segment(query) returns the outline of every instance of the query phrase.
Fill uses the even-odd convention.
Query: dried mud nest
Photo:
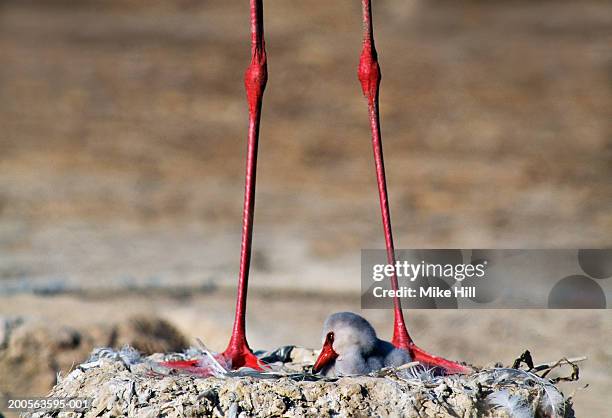
[[[49,396],[88,398],[92,401],[88,410],[65,412],[50,410],[26,413],[32,417],[114,417],[118,416],[141,417],[209,417],[346,417],[387,416],[420,417],[574,417],[570,402],[555,386],[554,382],[531,371],[514,368],[495,368],[479,370],[470,375],[436,376],[432,371],[413,363],[394,369],[385,369],[370,375],[330,379],[308,373],[316,354],[313,350],[290,347],[259,355],[272,363],[270,370],[262,373],[247,369],[227,373],[215,366],[208,377],[169,368],[160,364],[165,360],[198,359],[206,365],[211,355],[206,349],[191,349],[183,353],[142,356],[134,349],[126,347],[120,351],[97,348],[86,362],[76,367],[64,377],[60,376]]]

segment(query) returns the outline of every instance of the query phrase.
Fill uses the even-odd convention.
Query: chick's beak
[[[313,370],[314,373],[318,373],[321,370],[328,364],[337,358],[338,354],[334,351],[333,346],[333,337],[328,336],[326,339],[321,352],[314,365]]]

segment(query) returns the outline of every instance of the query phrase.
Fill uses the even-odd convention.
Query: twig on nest
[[[539,364],[534,366],[532,357],[528,349],[521,356],[514,361],[512,368],[515,369],[520,370],[520,365],[524,364],[528,367],[528,371],[534,373],[543,372],[540,377],[545,378],[551,371],[564,365],[570,365],[572,368],[572,373],[570,376],[562,377],[557,377],[550,380],[554,383],[561,381],[577,381],[579,378],[579,368],[576,363],[587,360],[587,356],[582,356],[569,359],[565,357],[557,361]]]
[[[575,361],[565,358],[561,359],[548,368],[542,375],[542,377],[546,377],[554,368],[560,367],[566,364],[571,365],[572,369],[572,374],[567,377],[557,377],[550,380],[554,383],[561,381],[577,381],[579,378],[579,368],[576,362],[586,360],[586,355],[577,359],[572,359]]]
[[[523,363],[527,366],[529,371],[531,371],[534,367],[533,360],[531,354],[529,350],[527,350],[521,354],[521,356],[516,359],[515,360],[512,366],[513,369],[519,369],[521,364],[523,364]]]
[[[567,358],[563,358],[555,362],[544,363],[534,366],[532,371],[540,371],[549,369],[551,370],[556,367],[566,364],[574,365],[576,363],[588,360],[586,356],[580,356],[582,357]]]

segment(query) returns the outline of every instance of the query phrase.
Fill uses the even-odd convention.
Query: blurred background
[[[249,60],[248,2],[189,0],[4,0],[0,2],[0,370],[0,395],[44,394],[53,384],[57,372],[83,360],[94,346],[130,343],[145,351],[178,349],[200,337],[214,350],[223,351],[231,328],[239,255],[247,112],[242,76]],[[595,248],[612,246],[612,4],[608,1],[422,1],[374,0],[374,24],[383,75],[381,95],[382,129],[397,248]],[[264,9],[269,72],[262,122],[248,329],[251,347],[268,349],[286,344],[318,347],[321,322],[334,310],[359,310],[359,257],[361,248],[384,248],[365,102],[355,75],[361,40],[360,1],[341,0],[331,2],[267,0]],[[587,354],[579,384],[564,387],[567,396],[575,390],[577,416],[605,416],[612,379],[612,313],[608,311],[406,311],[409,327],[420,345],[435,353],[481,365],[510,362],[528,348],[538,363]],[[391,337],[391,311],[362,311],[385,339]]]

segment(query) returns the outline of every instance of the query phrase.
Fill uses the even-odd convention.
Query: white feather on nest
[[[552,418],[563,417],[566,411],[565,400],[559,389],[554,386],[548,379],[539,376],[531,372],[518,369],[500,368],[495,370],[492,374],[485,376],[485,380],[493,381],[498,384],[503,384],[510,381],[521,381],[532,384],[540,389],[539,400],[537,407],[537,411],[543,416]],[[490,395],[491,396],[503,392],[503,390]],[[497,400],[503,400],[504,395],[500,395],[502,397]]]
[[[565,413],[565,401],[562,395],[556,387],[549,383],[542,384],[543,391],[541,399],[537,410],[545,416],[553,418],[559,417],[563,417]]]
[[[397,370],[398,376],[401,376],[405,380],[409,382],[415,383],[432,382],[436,377],[435,372],[435,368],[429,367],[420,364],[410,367],[404,368],[400,366]]]
[[[505,409],[510,416],[517,418],[533,418],[533,413],[530,407],[525,402],[523,398],[511,394],[509,390],[504,389],[490,394],[486,398],[487,403],[492,406]]]

